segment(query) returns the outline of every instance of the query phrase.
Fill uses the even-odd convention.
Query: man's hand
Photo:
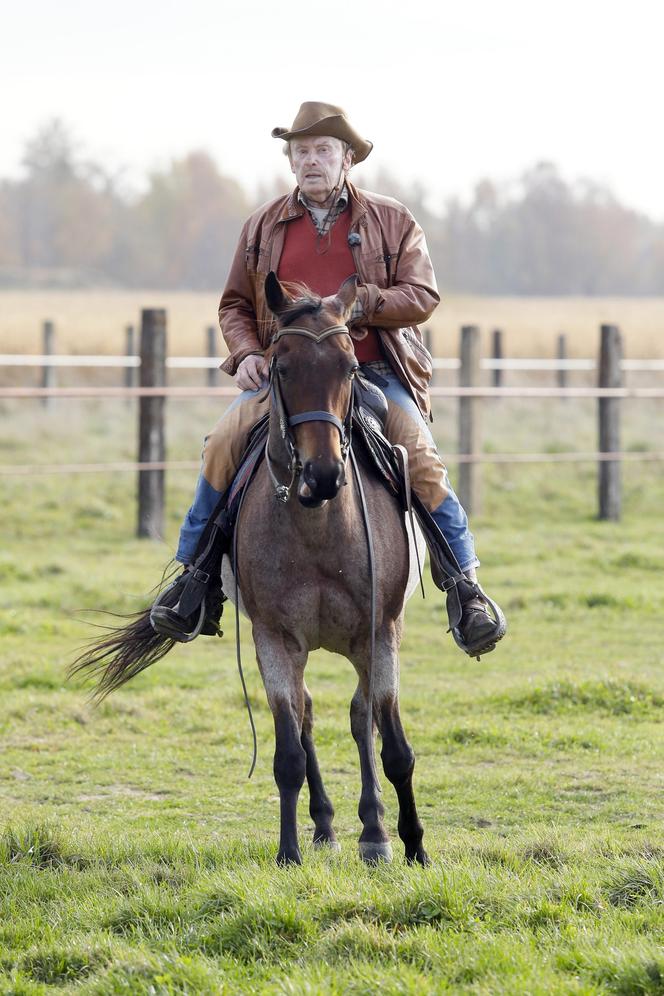
[[[242,390],[255,390],[260,388],[263,381],[267,379],[268,373],[268,365],[264,356],[255,354],[250,354],[242,360],[237,369],[234,379],[238,388]]]

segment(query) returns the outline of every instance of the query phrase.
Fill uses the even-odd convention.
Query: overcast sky
[[[506,0],[424,3],[419,0],[354,0],[346,5],[286,0],[179,0],[114,0],[105,4],[78,0],[26,0],[4,5],[0,34],[0,175],[17,175],[24,143],[50,116],[62,117],[88,154],[114,170],[125,167],[134,184],[150,169],[197,147],[211,151],[221,168],[251,187],[288,170],[278,142],[270,137],[272,126],[289,126],[302,99],[322,100],[344,105],[354,125],[375,144],[364,175],[383,165],[407,181],[418,179],[431,191],[432,206],[451,194],[467,194],[479,177],[512,178],[541,159],[557,162],[566,177],[588,176],[605,183],[624,201],[664,221],[664,141],[662,137],[664,10],[663,0],[574,0]]]

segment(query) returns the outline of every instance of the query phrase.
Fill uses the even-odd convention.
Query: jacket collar
[[[351,226],[367,213],[367,207],[366,202],[358,188],[353,185],[347,177],[345,183],[349,198],[351,214]],[[279,220],[284,221],[303,216],[305,209],[299,198],[299,188],[297,185],[294,189],[287,197]]]

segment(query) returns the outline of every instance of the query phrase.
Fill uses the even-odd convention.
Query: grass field
[[[569,355],[573,357],[596,356],[600,322],[619,323],[624,335],[626,356],[637,358],[661,358],[664,354],[664,300],[656,298],[554,298],[474,297],[444,296],[430,323],[433,333],[434,353],[439,356],[458,356],[459,327],[463,324],[478,324],[483,331],[485,352],[489,354],[491,330],[498,327],[504,330],[505,356],[554,357],[557,333],[567,332]],[[198,355],[204,351],[204,328],[217,322],[218,294],[156,291],[66,291],[20,292],[0,291],[0,339],[3,352],[41,353],[41,328],[44,318],[55,321],[59,351],[81,353],[91,352],[114,353],[124,351],[124,328],[129,322],[138,325],[141,307],[166,307],[169,318],[169,351],[174,355]]]
[[[309,666],[322,771],[335,805],[340,857],[305,850],[303,868],[275,867],[278,807],[271,769],[272,725],[244,623],[244,660],[259,733],[259,767],[249,783],[250,737],[234,661],[232,609],[226,609],[224,640],[203,639],[174,653],[95,710],[87,706],[83,689],[64,683],[65,668],[97,617],[77,610],[101,607],[123,612],[142,606],[169,556],[192,488],[191,474],[170,474],[165,544],[133,540],[135,509],[132,475],[0,479],[5,528],[0,556],[0,745],[0,994],[363,994],[664,994],[664,584],[664,483],[658,465],[631,465],[625,473],[625,520],[620,525],[594,521],[594,467],[487,467],[483,515],[475,518],[484,583],[507,611],[511,630],[500,648],[479,663],[464,658],[444,633],[439,596],[411,600],[402,655],[402,716],[417,755],[415,786],[432,867],[406,868],[396,833],[396,804],[388,782],[382,787],[396,854],[394,865],[369,869],[357,860],[359,773],[347,717],[354,681],[347,661],[317,652]],[[135,455],[135,415],[124,404],[59,404],[49,413],[27,402],[4,407],[0,454],[4,463],[109,460]],[[485,444],[492,449],[590,448],[594,438],[594,408],[572,403],[524,404],[491,407]],[[169,456],[192,459],[214,412],[209,402],[169,407]],[[629,409],[626,447],[662,449],[660,407]],[[305,796],[300,807],[301,837],[310,838]],[[449,450],[447,410],[436,423]]]

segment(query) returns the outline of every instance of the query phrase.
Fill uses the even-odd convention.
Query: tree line
[[[125,190],[121,181],[81,154],[66,127],[56,119],[46,124],[25,146],[21,178],[0,180],[0,287],[58,286],[69,287],[101,286],[217,290],[223,285],[242,223],[256,204],[290,188],[284,180],[262,191],[258,202],[235,180],[223,174],[209,154],[197,150],[151,173],[141,194]],[[385,171],[375,176],[369,185],[406,203],[424,227],[441,289],[456,292],[534,295],[664,294],[664,226],[619,202],[607,188],[588,180],[566,181],[552,163],[539,163],[509,184],[482,179],[469,199],[452,198],[433,211],[420,184],[406,188]]]

